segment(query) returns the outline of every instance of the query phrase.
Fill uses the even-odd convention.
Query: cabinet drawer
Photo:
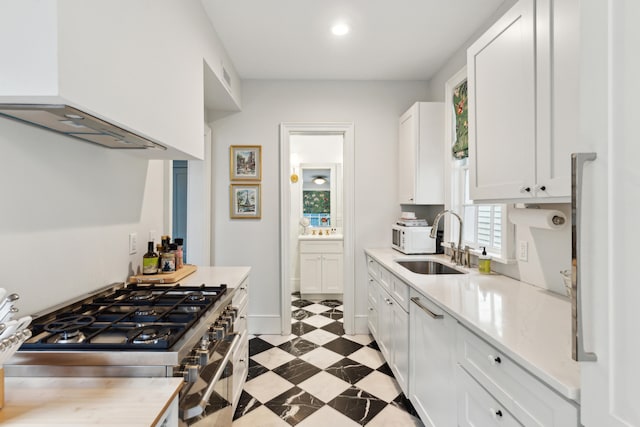
[[[404,282],[393,275],[391,275],[390,284],[390,294],[403,309],[408,312],[409,310],[409,286]]]
[[[235,292],[232,298],[232,305],[240,310],[244,305],[245,306],[248,300],[248,279],[245,279],[238,287]]]
[[[578,426],[578,410],[575,405],[562,397],[540,381],[534,376],[492,346],[458,323],[457,340],[457,355],[458,363],[521,422],[524,426]]]
[[[343,253],[343,241],[300,241],[300,253]]]
[[[378,285],[376,281],[370,276],[368,278],[368,298],[371,302],[375,306],[377,307],[379,291],[378,293]]]
[[[463,427],[484,427],[499,426],[503,427],[518,426],[522,426],[510,413],[459,366],[456,370],[457,402],[458,426]]]
[[[380,270],[380,266],[374,259],[369,256],[367,256],[367,266],[368,272],[370,276],[377,280],[379,277]]]
[[[379,282],[385,290],[386,290],[390,293],[392,293],[392,284],[391,282],[392,278],[392,274],[387,270],[384,267],[380,266],[379,271],[379,279],[378,277]]]

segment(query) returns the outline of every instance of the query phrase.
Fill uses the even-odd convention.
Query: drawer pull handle
[[[246,315],[242,315],[238,318],[242,319],[246,319]]]
[[[424,311],[431,317],[434,319],[441,319],[444,317],[443,314],[436,314],[420,303],[420,299],[417,297],[410,297],[411,301]]]
[[[490,355],[488,357],[491,363],[491,364],[495,365],[497,364],[501,364],[501,360],[500,356],[496,356]]]
[[[497,410],[491,409],[492,413],[493,411],[494,418],[502,418],[503,414],[501,410],[499,409]]]

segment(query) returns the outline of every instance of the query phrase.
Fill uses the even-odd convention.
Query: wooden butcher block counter
[[[0,411],[0,425],[16,427],[61,425],[59,426],[129,426],[133,427],[168,426],[177,426],[177,397],[183,382],[182,378],[88,378],[80,377],[68,378],[52,377],[42,378],[6,377],[5,382],[5,396],[4,406]]]

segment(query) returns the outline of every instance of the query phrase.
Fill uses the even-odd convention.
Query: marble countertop
[[[193,273],[180,280],[179,283],[186,285],[196,285],[205,284],[209,286],[217,286],[221,284],[226,284],[228,288],[234,288],[240,285],[248,276],[250,271],[250,267],[240,266],[198,266],[196,271]]]
[[[318,235],[307,234],[305,235],[300,235],[298,236],[298,240],[311,240],[315,241],[320,240],[343,240],[343,235],[341,234]]]
[[[62,378],[57,377],[39,378],[13,378],[5,378],[5,405],[0,411],[0,425],[17,427],[61,425],[70,426],[86,426],[90,425],[144,427],[155,426],[178,393],[183,383],[182,378]]]
[[[456,268],[469,273],[458,275],[425,275],[413,273],[394,261],[405,259],[433,259],[451,265],[448,257],[440,255],[404,255],[390,248],[377,249],[365,249],[366,253],[408,284],[455,318],[462,324],[483,338],[566,398],[579,402],[580,392],[580,381],[579,364],[571,359],[571,305],[568,298],[507,277],[495,274],[486,275],[478,273],[477,269]]]

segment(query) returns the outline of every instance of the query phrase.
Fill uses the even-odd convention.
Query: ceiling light
[[[321,176],[316,176],[315,178],[314,176],[313,182],[318,185],[322,185],[322,184],[326,183],[327,179]]]
[[[332,33],[337,36],[341,36],[346,35],[349,31],[350,29],[348,25],[344,24],[335,24],[331,29]]]

